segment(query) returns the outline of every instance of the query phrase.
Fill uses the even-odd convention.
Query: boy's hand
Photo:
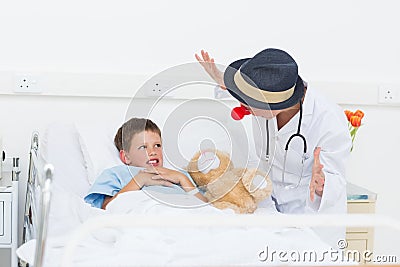
[[[170,169],[163,167],[150,167],[152,168],[145,169],[144,172],[154,174],[152,175],[157,174],[151,179],[158,180],[165,180],[170,182],[174,184],[180,185],[185,191],[189,191],[195,188],[194,187],[194,186],[187,176],[180,172],[175,170]]]
[[[165,179],[163,179],[157,174],[144,171],[140,171],[137,175],[134,176],[131,182],[135,183],[139,188],[140,189],[144,186],[156,185],[171,186],[173,185],[173,183]]]
[[[171,183],[180,185],[182,189],[186,192],[188,192],[196,188],[196,187],[190,180],[187,176],[182,173],[178,171],[162,167],[151,167],[151,168],[143,170],[143,172],[145,172],[149,174],[154,175],[152,178],[154,180],[170,182]],[[199,191],[195,196],[204,202],[208,201]]]

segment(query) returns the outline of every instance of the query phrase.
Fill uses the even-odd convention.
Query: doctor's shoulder
[[[341,121],[341,120],[346,119],[343,109],[338,103],[334,102],[334,100],[328,97],[325,93],[313,88],[312,91],[311,95],[312,93],[314,99],[315,111],[319,113],[324,117],[326,116],[330,116],[335,117]]]

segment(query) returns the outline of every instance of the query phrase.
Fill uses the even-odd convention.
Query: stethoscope
[[[306,139],[300,132],[301,125],[303,113],[302,106],[302,100],[299,101],[300,107],[300,111],[298,125],[296,133],[290,136],[285,146],[285,150],[283,166],[282,175],[282,183],[285,184],[285,178],[286,162],[289,146],[291,141],[296,137],[301,138],[303,142],[303,152],[301,164],[302,164],[300,177],[296,185],[287,185],[283,188],[290,189],[297,188],[300,184],[303,174],[304,164],[306,157],[307,148]],[[231,113],[231,117],[235,120],[240,120],[246,115],[251,115],[250,111],[242,105],[234,108]],[[266,161],[268,162],[270,157],[269,138],[270,140],[268,125],[268,120],[266,120],[266,135],[267,139],[266,148]]]
[[[302,104],[300,100],[300,111],[298,124],[297,131],[295,134],[291,135],[286,143],[285,148],[284,159],[283,163],[282,176],[282,182],[284,185],[285,181],[285,177],[286,163],[288,151],[290,143],[293,139],[297,137],[302,139],[303,143],[303,152],[301,164],[302,164],[300,177],[296,185],[287,185],[283,188],[288,189],[290,189],[297,188],[300,184],[303,175],[304,163],[306,158],[307,148],[306,138],[300,133],[300,131],[303,113],[302,110]],[[266,159],[268,162],[270,157],[269,146],[269,138],[270,140],[268,125],[268,120],[266,120],[266,135],[267,139],[266,148]]]

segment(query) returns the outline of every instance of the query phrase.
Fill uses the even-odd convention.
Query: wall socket
[[[171,86],[169,85],[167,81],[153,81],[149,82],[148,86],[145,91],[145,96],[150,97],[161,97],[159,96],[168,97],[172,97],[173,93],[173,89],[171,92]]]
[[[378,90],[378,103],[387,104],[391,104],[400,103],[400,98],[399,94],[400,88],[396,88],[389,86],[380,86]]]
[[[42,92],[39,87],[38,84],[38,79],[36,76],[29,74],[17,74],[15,77],[15,83],[14,92],[19,93],[40,93]]]
[[[148,94],[150,96],[161,96],[167,92],[168,91],[168,87],[167,87],[161,82],[155,82],[152,87],[149,89]]]

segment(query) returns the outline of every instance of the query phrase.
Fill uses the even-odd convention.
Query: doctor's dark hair
[[[118,151],[125,150],[129,150],[133,136],[144,131],[148,131],[153,132],[157,134],[161,137],[161,132],[158,126],[153,122],[149,119],[139,118],[132,118],[124,123],[118,130],[116,134],[114,139],[114,143]]]

